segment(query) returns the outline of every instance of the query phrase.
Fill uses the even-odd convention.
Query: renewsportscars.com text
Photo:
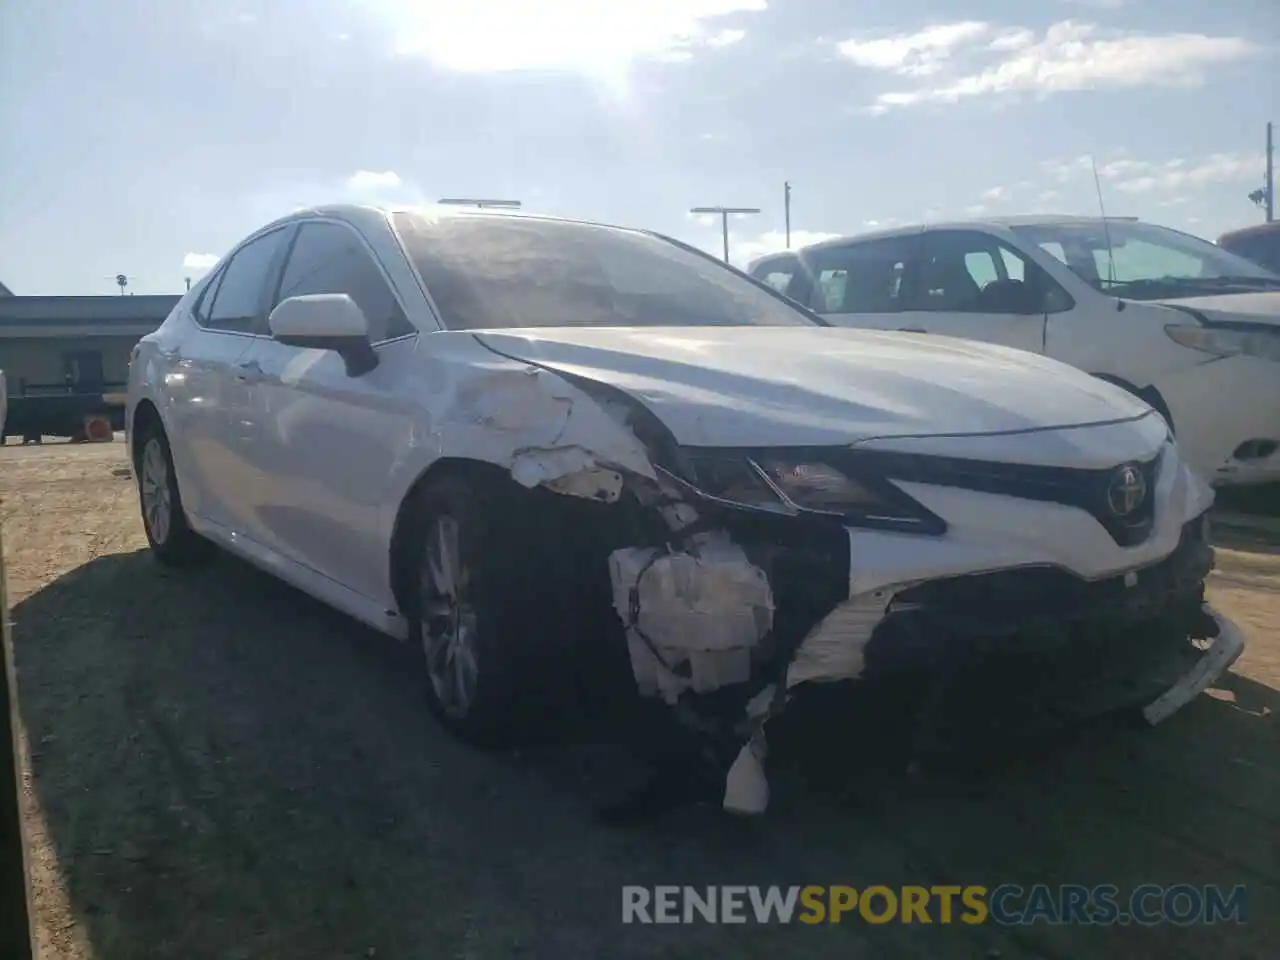
[[[1127,925],[1244,923],[1246,916],[1246,889],[1242,886],[1141,884],[1124,893],[1116,885],[1003,885],[991,887],[976,885],[889,886],[875,885],[859,888],[841,885],[771,886],[623,886],[622,891],[622,923],[689,924],[693,923],[826,924],[845,922],[923,924],[995,924],[1011,926],[1037,924]]]

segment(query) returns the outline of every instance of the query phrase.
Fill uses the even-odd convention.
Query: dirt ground
[[[135,497],[119,444],[0,449],[0,493],[24,747],[25,809],[40,956],[54,958],[308,958],[666,957],[1015,958],[1273,958],[1280,933],[1280,546],[1280,537],[1238,521],[1222,527],[1212,598],[1247,631],[1250,647],[1223,685],[1154,730],[1108,723],[987,772],[956,773],[920,782],[871,773],[834,794],[783,773],[775,780],[774,805],[764,821],[738,824],[696,807],[639,830],[609,830],[594,823],[590,808],[612,763],[604,747],[561,745],[513,755],[481,755],[450,741],[429,722],[401,649],[228,557],[193,575],[164,572],[146,554]],[[1247,884],[1249,923],[1194,927],[868,925],[856,919],[832,927],[622,926],[620,887],[625,884],[1006,884]]]

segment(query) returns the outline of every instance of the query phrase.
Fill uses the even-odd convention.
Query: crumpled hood
[[[506,356],[609,384],[641,401],[663,420],[681,444],[703,446],[848,444],[870,438],[1008,433],[1112,422],[1143,417],[1151,408],[1122,390],[1062,364],[1016,350],[943,336],[816,327],[552,328],[474,332],[479,342]]]
[[[1270,290],[1244,293],[1233,293],[1192,297],[1164,298],[1152,302],[1176,308],[1191,309],[1201,314],[1211,322],[1218,321],[1237,323],[1255,323],[1272,326],[1280,326],[1280,291]]]

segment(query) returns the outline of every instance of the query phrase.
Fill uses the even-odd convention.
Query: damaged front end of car
[[[634,684],[641,697],[666,703],[722,790],[725,810],[756,815],[768,807],[766,727],[802,688],[850,680],[853,695],[895,675],[919,678],[907,754],[916,760],[999,737],[1031,735],[1124,707],[1139,706],[1156,723],[1202,691],[1236,659],[1243,646],[1238,630],[1205,604],[1204,581],[1214,562],[1204,514],[1211,500],[1165,440],[1149,458],[1116,468],[1044,467],[843,447],[699,448],[681,445],[651,411],[616,388],[566,372],[529,367],[530,374],[561,379],[644,450],[645,463],[599,453],[562,428],[556,442],[515,452],[506,463],[518,484],[644,518],[576,562],[607,565],[613,611],[622,627]],[[1078,575],[1048,547],[1055,526],[1089,525],[1121,560],[1102,575]],[[1018,532],[1019,549],[1001,552],[999,529],[974,537],[969,504],[1006,512],[1013,522],[1045,529]],[[1124,511],[1110,508],[1117,477],[1144,485],[1145,499]],[[1168,549],[1146,549],[1159,534]]]

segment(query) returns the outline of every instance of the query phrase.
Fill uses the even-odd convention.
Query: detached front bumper
[[[1053,545],[1031,560],[1009,551],[1012,565],[984,573],[938,574],[981,537],[1001,534],[960,528],[954,541],[901,538],[779,519],[726,522],[721,530],[689,537],[681,547],[619,549],[610,556],[615,609],[625,625],[630,660],[639,693],[666,699],[711,764],[728,769],[725,808],[762,813],[768,797],[762,767],[766,728],[838,732],[840,750],[889,749],[898,761],[978,749],[1037,736],[1126,708],[1142,708],[1149,722],[1158,723],[1209,686],[1241,655],[1241,631],[1205,602],[1204,580],[1214,564],[1204,513],[1179,526],[1181,496],[1144,545],[1119,547],[1099,562],[1118,572],[1089,579],[1054,560],[1053,551],[1068,559],[1084,538],[1061,545],[1046,532],[1060,516],[1056,507],[1041,507],[1030,519],[1036,542]],[[802,720],[816,703],[817,728]],[[1122,550],[1131,567],[1115,563]]]
[[[858,669],[845,672],[858,692],[875,696],[879,687],[911,692],[911,703],[885,703],[885,709],[913,727],[910,747],[915,754],[944,753],[1039,735],[1125,708],[1142,708],[1150,723],[1162,721],[1209,686],[1241,655],[1244,645],[1240,629],[1204,601],[1204,581],[1214,562],[1204,523],[1199,518],[1184,526],[1177,550],[1158,563],[1098,581],[1084,581],[1057,567],[1033,567],[927,581],[883,598],[883,614],[871,628]],[[790,683],[843,677],[823,676],[822,663],[813,661],[808,639],[794,661]],[[855,598],[832,613],[809,639],[855,640],[832,632],[831,625],[858,603]]]

